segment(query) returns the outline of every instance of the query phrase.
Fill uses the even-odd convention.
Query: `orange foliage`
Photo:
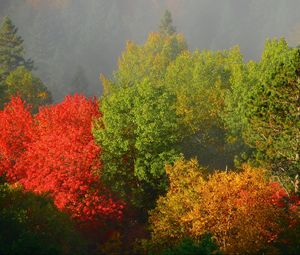
[[[274,203],[279,201],[273,195],[282,192],[281,186],[271,185],[267,178],[263,169],[256,169],[245,165],[242,172],[217,172],[209,176],[206,180],[202,170],[194,160],[186,162],[182,160],[176,162],[173,167],[168,166],[167,171],[170,182],[170,188],[166,196],[159,199],[157,204],[157,208],[151,212],[150,221],[153,231],[152,233],[153,241],[157,243],[171,242],[180,239],[184,236],[188,236],[194,239],[199,239],[206,233],[211,233],[223,251],[228,254],[254,254],[270,247],[277,239],[283,231],[285,226],[289,221],[289,213],[283,208]]]
[[[152,233],[153,241],[156,243],[164,242],[166,240],[170,242],[186,237],[191,227],[182,218],[189,213],[193,209],[193,204],[199,200],[198,189],[203,186],[205,182],[196,160],[193,160],[186,162],[182,159],[175,162],[174,167],[166,166],[166,171],[169,177],[170,185],[169,190],[166,197],[160,197],[157,202],[157,207],[150,214],[150,222],[152,226]]]

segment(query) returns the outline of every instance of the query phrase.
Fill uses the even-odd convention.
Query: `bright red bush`
[[[274,190],[274,194],[272,197],[272,203],[277,206],[283,208],[285,208],[292,211],[300,210],[300,196],[296,194],[289,194],[282,186],[279,182],[272,182],[271,185],[272,186]]]
[[[6,104],[4,110],[0,112],[0,175],[6,174],[6,177],[9,181],[14,182],[18,180],[23,176],[20,172],[21,176],[16,174],[13,168],[15,164],[24,152],[29,142],[31,142],[32,138],[33,118],[30,112],[30,107],[25,105],[25,103],[18,97],[13,97],[10,102]]]
[[[300,232],[300,196],[294,192],[290,194],[285,190],[279,182],[272,182],[271,185],[274,191],[272,198],[272,203],[276,206],[283,209],[285,211],[286,219],[283,223],[285,227],[285,231],[280,235],[278,239],[278,243],[282,245],[282,244],[288,247],[294,247],[295,249],[292,253],[289,253],[287,250],[283,251],[287,254],[293,254],[296,252],[296,247],[300,248],[300,238],[299,240]]]
[[[98,173],[101,168],[100,155],[101,150],[94,142],[91,130],[93,119],[100,117],[98,102],[94,99],[88,99],[83,96],[76,95],[66,97],[62,103],[47,107],[41,108],[39,113],[33,118],[24,104],[19,98],[15,98],[0,114],[1,137],[0,152],[0,164],[2,172],[6,171],[11,182],[18,182],[23,185],[25,189],[40,193],[48,192],[52,196],[57,207],[67,212],[74,218],[82,222],[96,222],[101,223],[105,221],[119,219],[122,215],[123,203],[112,198],[109,192],[101,183]]]

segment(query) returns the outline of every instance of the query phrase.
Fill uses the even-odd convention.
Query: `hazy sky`
[[[0,18],[8,14],[19,28],[19,32],[25,40],[28,55],[36,60],[39,69],[37,72],[48,85],[57,99],[64,95],[78,67],[82,66],[89,81],[89,86],[86,91],[90,94],[100,94],[100,88],[98,78],[100,71],[109,76],[116,67],[117,59],[125,45],[126,40],[132,40],[142,43],[149,32],[157,28],[161,16],[166,8],[172,10],[174,22],[178,31],[184,34],[191,49],[224,49],[239,44],[246,59],[259,59],[266,38],[285,36],[294,44],[300,42],[300,0],[0,0]]]

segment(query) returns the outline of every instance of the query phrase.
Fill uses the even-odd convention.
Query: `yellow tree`
[[[224,122],[222,116],[225,105],[225,96],[231,88],[231,80],[235,65],[243,63],[243,59],[238,46],[229,50],[217,51],[198,51],[192,52],[184,51],[168,66],[165,82],[170,89],[176,93],[177,100],[176,103],[176,112],[183,127],[182,130],[186,138],[183,144],[183,151],[186,157],[198,157],[202,163],[210,166],[214,168],[225,168],[226,165],[232,164],[233,158],[226,146]]]
[[[115,90],[134,86],[142,82],[146,79],[150,79],[151,82],[158,83],[163,80],[168,66],[172,61],[174,61],[178,54],[187,49],[187,45],[184,36],[178,33],[168,36],[164,36],[156,32],[151,32],[146,42],[142,45],[138,45],[131,41],[128,41],[125,49],[118,61],[118,69],[114,74],[114,79],[110,80],[106,79],[104,75],[101,75],[100,78],[104,86],[104,90],[106,93],[115,91]]]
[[[201,239],[205,233],[210,233],[224,252],[228,254],[255,254],[269,248],[283,230],[282,222],[287,222],[288,217],[283,208],[280,208],[273,203],[274,187],[269,182],[266,177],[263,169],[253,169],[245,165],[242,172],[218,172],[211,175],[205,180],[202,170],[195,161],[190,161],[186,162],[181,160],[175,163],[174,167],[167,167],[167,172],[170,179],[170,188],[166,196],[160,198],[157,203],[157,207],[150,214],[150,221],[152,228],[152,239],[154,243],[163,244],[168,244],[187,236],[195,240]]]
[[[29,104],[32,105],[32,110],[35,114],[38,110],[39,106],[51,103],[52,99],[51,94],[43,83],[40,79],[35,77],[32,73],[28,71],[23,67],[19,67],[11,72],[5,80],[6,92],[5,97],[8,102],[12,96],[19,96]]]
[[[169,190],[166,196],[162,196],[158,199],[156,208],[150,212],[150,223],[152,227],[152,239],[155,244],[172,244],[188,235],[192,226],[182,219],[193,209],[193,203],[199,199],[199,195],[197,190],[205,184],[204,174],[206,169],[200,169],[196,160],[185,161],[183,158],[175,162],[174,166],[166,165],[166,171],[169,178],[169,184],[170,182]]]

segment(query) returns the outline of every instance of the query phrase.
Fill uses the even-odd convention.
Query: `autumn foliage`
[[[1,175],[5,173],[8,180],[12,182],[19,180],[20,178],[14,170],[14,166],[26,149],[28,145],[32,140],[33,130],[33,117],[30,113],[30,107],[25,105],[20,98],[15,97],[8,103],[7,103],[4,110],[0,112],[0,173]]]
[[[268,248],[271,244],[276,243],[287,226],[294,220],[293,227],[299,227],[299,218],[284,206],[277,206],[283,200],[281,195],[283,190],[279,184],[270,184],[263,169],[254,169],[245,165],[242,172],[217,172],[206,177],[203,170],[198,166],[196,160],[187,162],[180,160],[172,167],[168,166],[166,170],[169,176],[170,188],[166,196],[160,198],[156,209],[151,212],[150,220],[153,232],[152,240],[159,244],[173,243],[187,235],[197,241],[206,233],[210,233],[224,252],[230,254],[253,254]]]
[[[32,60],[25,58],[22,38],[17,35],[17,29],[7,17],[0,31],[0,254],[31,254],[32,249],[41,254],[101,254],[105,255],[128,254],[158,255],[235,254],[300,254],[300,199],[299,195],[300,143],[300,102],[299,98],[300,84],[300,47],[292,48],[283,40],[268,40],[260,62],[245,62],[238,47],[220,51],[189,51],[184,37],[176,32],[171,15],[167,10],[158,32],[151,33],[144,45],[128,42],[118,62],[118,67],[110,80],[100,75],[103,85],[103,95],[99,100],[78,95],[67,96],[62,103],[46,106],[51,100],[51,94],[40,79],[31,73],[34,68]],[[200,167],[197,160],[184,160],[196,157],[205,167]],[[2,108],[12,95],[20,95],[14,98]],[[55,4],[71,0],[54,0]],[[29,0],[38,3],[42,0]],[[82,238],[84,242],[76,244]]]
[[[102,222],[111,219],[119,219],[122,214],[123,203],[114,201],[107,189],[101,183],[98,173],[101,168],[100,156],[101,150],[94,142],[91,132],[93,119],[100,116],[96,99],[87,99],[83,96],[66,97],[62,103],[47,107],[41,108],[39,113],[34,117],[30,115],[28,110],[22,101],[18,98],[13,99],[1,114],[1,120],[7,127],[7,134],[1,137],[1,142],[7,146],[1,146],[1,168],[5,171],[11,182],[17,181],[24,186],[25,190],[29,190],[38,193],[49,193],[54,200],[55,205],[60,209],[66,211],[74,218],[82,222]]]

